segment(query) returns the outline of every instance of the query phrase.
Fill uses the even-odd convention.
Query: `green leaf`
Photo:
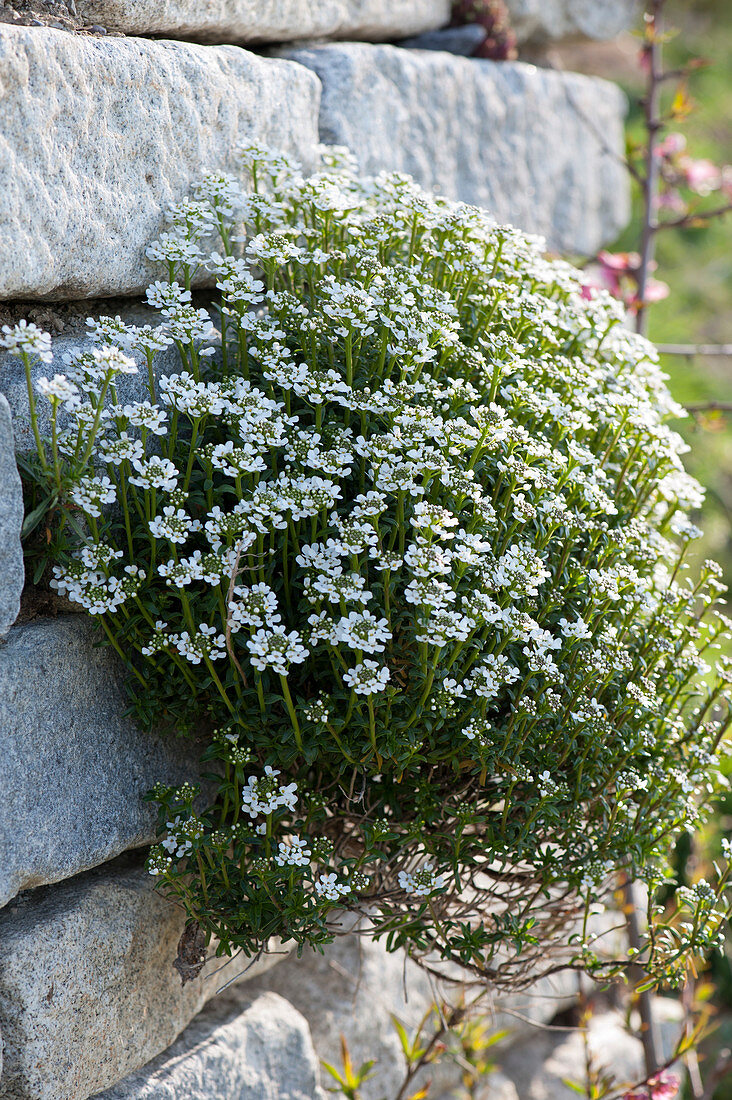
[[[42,520],[49,511],[54,501],[54,497],[49,497],[44,499],[41,503],[25,516],[21,530],[21,539],[24,540],[36,529]]]

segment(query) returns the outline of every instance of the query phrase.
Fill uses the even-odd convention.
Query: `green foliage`
[[[693,828],[716,782],[717,749],[730,720],[727,664],[709,670],[729,623],[712,608],[721,585],[713,562],[694,577],[684,561],[698,531],[685,514],[699,502],[699,489],[681,468],[681,441],[664,422],[677,411],[665,388],[653,347],[621,326],[621,309],[606,294],[588,295],[573,267],[544,259],[537,243],[469,208],[425,195],[405,176],[362,180],[341,155],[306,181],[279,156],[252,148],[244,153],[253,191],[224,176],[209,176],[148,254],[167,265],[168,278],[147,293],[164,318],[156,330],[130,329],[114,318],[96,323],[97,351],[72,356],[62,375],[38,385],[52,407],[52,438],[39,443],[38,484],[57,502],[55,586],[97,617],[129,670],[137,717],[146,727],[203,733],[209,798],[192,788],[157,788],[162,841],[151,853],[150,869],[221,947],[255,954],[270,935],[317,947],[333,936],[332,909],[345,906],[367,913],[389,948],[448,960],[500,985],[525,982],[530,967],[564,961],[609,975],[625,963],[595,958],[586,921],[620,867],[656,886],[677,830]],[[689,920],[675,924],[656,911],[642,961],[652,981],[681,976],[686,958],[716,938],[722,915],[719,890],[687,897]],[[204,262],[217,276],[219,334],[189,295],[192,276]],[[139,360],[148,366],[145,400],[124,403],[117,386]],[[25,359],[48,350],[41,333],[15,329],[4,342]],[[156,378],[153,353],[167,343],[177,347],[181,372]]]

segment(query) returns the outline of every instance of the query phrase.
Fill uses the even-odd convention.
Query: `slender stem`
[[[31,372],[31,368],[30,357],[27,352],[21,352],[21,358],[24,366],[28,395],[31,423],[37,450],[38,456],[44,471],[48,471],[48,464],[45,449],[39,432],[34,390]]]
[[[282,687],[283,695],[291,721],[295,737],[297,748],[301,753],[303,748],[301,732],[295,709],[288,685],[286,677],[280,674],[279,678]]]

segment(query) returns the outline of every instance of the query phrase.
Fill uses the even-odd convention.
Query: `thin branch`
[[[705,222],[712,219],[723,216],[732,211],[732,201],[706,211],[692,211],[674,220],[659,222],[655,224],[655,230],[675,229],[693,227],[698,226],[700,222]]]
[[[706,412],[719,412],[732,413],[732,403],[720,402],[710,402],[686,406],[686,411],[693,415],[698,414],[702,414]]]
[[[647,91],[643,103],[647,140],[645,160],[646,168],[643,189],[643,218],[639,267],[637,273],[637,291],[638,305],[635,322],[636,332],[645,335],[647,331],[647,310],[645,300],[655,253],[655,236],[657,228],[654,215],[657,197],[659,176],[659,158],[656,152],[657,141],[663,125],[660,115],[660,96],[663,73],[662,62],[661,28],[662,12],[665,0],[652,0],[646,15],[646,55],[648,67]]]
[[[690,358],[697,356],[713,356],[732,357],[732,344],[707,345],[703,344],[657,344],[656,346],[659,353],[669,355],[682,356]]]

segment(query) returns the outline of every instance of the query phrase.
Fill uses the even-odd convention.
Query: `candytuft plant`
[[[730,719],[727,664],[713,659],[729,623],[712,608],[720,571],[708,562],[696,578],[685,563],[701,489],[683,472],[681,441],[665,421],[680,412],[665,388],[653,346],[624,327],[621,307],[566,263],[545,259],[540,241],[495,223],[481,210],[429,196],[403,175],[361,179],[344,152],[327,150],[323,169],[307,179],[282,156],[251,145],[241,156],[251,187],[213,173],[171,215],[172,226],[148,251],[168,275],[147,290],[161,324],[137,329],[111,317],[90,322],[97,348],[69,355],[58,375],[32,384],[32,357],[52,355],[48,338],[31,326],[4,329],[3,343],[25,361],[39,453],[35,480],[52,504],[53,586],[97,618],[128,669],[138,721],[205,735],[205,787],[157,788],[162,840],[151,852],[149,869],[225,952],[256,953],[269,936],[317,945],[333,937],[342,907],[369,914],[372,932],[426,960],[449,960],[499,985],[528,981],[530,966],[584,965],[608,975],[625,962],[593,957],[586,917],[612,890],[616,869],[655,884],[677,830],[693,827],[716,780],[717,751]],[[653,981],[680,973],[687,955],[719,935],[721,886],[697,886],[681,923],[654,913],[641,962]],[[217,281],[216,321],[193,300],[191,286],[205,270]],[[50,401],[51,436],[40,438],[35,396]],[[175,346],[180,365],[160,374],[154,356]]]

